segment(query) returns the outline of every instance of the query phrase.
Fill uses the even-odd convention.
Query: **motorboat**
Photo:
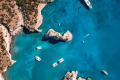
[[[60,63],[64,61],[64,59],[62,58],[60,59],[56,62]]]
[[[36,47],[37,50],[42,49],[42,48],[43,47],[40,46]]]
[[[35,56],[35,58],[38,62],[39,61],[42,59],[38,56]]]
[[[108,75],[108,73],[104,70],[101,71],[101,72],[106,75]]]
[[[58,65],[56,61],[52,66],[52,67],[56,67]]]
[[[84,0],[88,7],[92,9],[92,6],[89,0]]]
[[[91,35],[89,34],[85,35],[87,36]]]

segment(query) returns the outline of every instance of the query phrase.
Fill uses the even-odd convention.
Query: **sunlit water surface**
[[[93,8],[88,10],[88,7],[84,4],[82,0],[55,0],[54,2],[47,5],[42,11],[42,13],[44,17],[43,23],[39,28],[39,29],[43,29],[43,32],[41,33],[21,34],[15,37],[14,42],[11,53],[12,54],[12,58],[17,61],[17,62],[10,67],[9,67],[7,72],[5,72],[5,76],[6,76],[8,80],[61,80],[67,71],[76,70],[78,70],[78,76],[85,77],[90,77],[94,80],[119,80],[120,73],[120,18],[120,1],[118,0],[90,0],[91,4],[92,4]],[[51,27],[62,34],[66,31],[68,30],[73,34],[73,38],[71,41],[67,42],[61,42],[55,43],[52,41],[42,41],[42,39],[47,30],[49,30]],[[51,65],[55,62],[60,58],[64,58],[64,62],[61,63],[57,66],[53,68]],[[106,70],[107,71],[109,75],[107,76],[103,75],[100,71],[102,70]],[[34,60],[34,56],[40,56],[41,60],[40,62]],[[37,46],[41,46],[43,48],[40,50],[34,50]],[[82,40],[84,40],[84,43],[81,43]],[[90,34],[89,37],[85,35]],[[57,25],[60,23],[60,26]]]

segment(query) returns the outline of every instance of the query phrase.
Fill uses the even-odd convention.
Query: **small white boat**
[[[84,43],[84,41],[80,42],[83,43]]]
[[[35,58],[38,62],[39,61],[42,59],[38,56],[35,56]]]
[[[108,75],[108,73],[104,70],[100,71],[106,75]]]
[[[84,0],[88,7],[92,9],[92,6],[89,0]]]
[[[58,65],[56,61],[52,66],[52,67],[56,67]]]
[[[85,35],[87,36],[91,35],[89,34]]]
[[[60,59],[56,62],[60,63],[64,61],[64,59],[62,58]]]
[[[57,25],[60,26],[60,23]]]
[[[43,47],[40,46],[36,47],[37,50],[42,49],[42,48]]]

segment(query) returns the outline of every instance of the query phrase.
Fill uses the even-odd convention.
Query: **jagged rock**
[[[92,80],[92,79],[88,77],[87,80]]]
[[[77,69],[76,71],[68,72],[67,72],[62,80],[76,80],[76,78],[78,73]]]
[[[62,80],[92,80],[92,79],[88,77],[87,79],[80,77],[76,79],[78,73],[77,69],[76,71],[68,72],[66,73]]]
[[[41,2],[48,3],[55,1],[53,0],[41,0]],[[36,0],[38,1],[40,0]]]
[[[56,40],[62,40],[66,42],[70,41],[71,39],[72,41],[72,34],[68,31],[63,34],[63,37],[60,33],[53,31],[55,30],[52,29],[48,30],[48,31],[45,35],[46,38],[49,38],[50,37]]]
[[[55,0],[48,0],[48,2],[53,2]]]
[[[84,78],[80,77],[76,80],[86,80]]]
[[[56,32],[52,29],[48,30],[48,31],[45,35],[46,39],[47,38],[51,37],[57,40],[62,39],[62,35],[60,33]]]
[[[68,31],[64,33],[63,36],[63,40],[67,41],[65,42],[72,40],[72,34]]]

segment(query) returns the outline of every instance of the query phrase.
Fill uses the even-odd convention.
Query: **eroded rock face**
[[[50,3],[48,2],[53,2],[55,0],[41,0],[41,2]],[[38,0],[38,1],[39,1],[40,0]]]
[[[87,80],[92,80],[92,79],[88,77]]]
[[[86,80],[84,78],[80,77],[76,80]]]
[[[48,0],[48,2],[53,2],[55,0]]]
[[[87,79],[80,77],[76,79],[78,73],[77,69],[76,71],[68,72],[66,73],[62,80],[92,80],[92,79],[88,77]]]
[[[63,38],[66,42],[72,40],[72,34],[68,31],[63,34]]]
[[[68,31],[63,34],[63,37],[60,33],[53,31],[55,30],[52,29],[48,30],[48,31],[45,35],[46,38],[49,38],[50,37],[56,40],[62,40],[66,42],[70,41],[71,39],[72,41],[72,34]]]
[[[10,47],[11,39],[10,35],[7,30],[4,26],[0,24],[0,75],[1,73],[6,71],[8,66],[10,66],[14,63],[16,62],[11,59],[11,57],[10,52],[9,54]],[[0,78],[0,80],[1,80],[1,79]]]
[[[76,80],[76,78],[78,73],[77,69],[76,71],[68,72],[67,72],[62,80]]]

